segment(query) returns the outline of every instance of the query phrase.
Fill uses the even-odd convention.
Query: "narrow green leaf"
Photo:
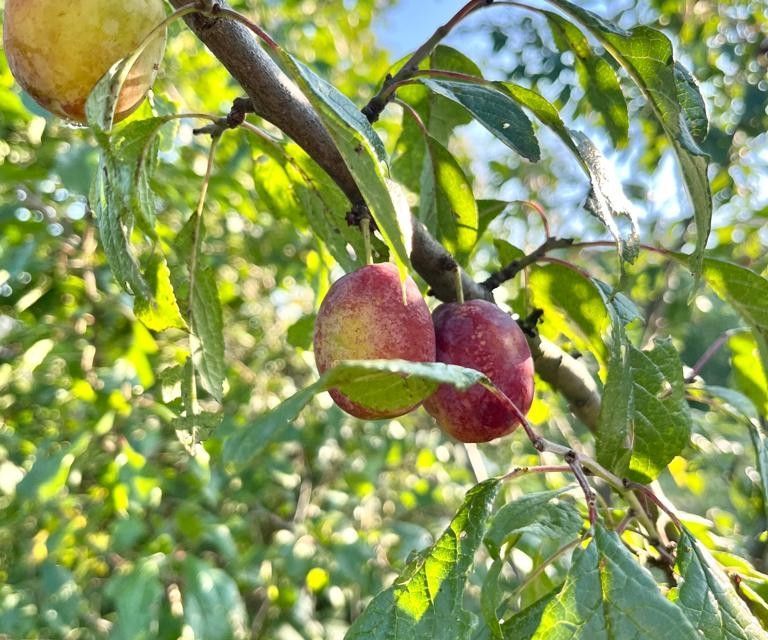
[[[549,0],[549,2],[580,22],[587,28],[626,71],[644,94],[661,124],[677,155],[692,204],[697,228],[696,249],[692,257],[691,266],[693,272],[697,277],[701,273],[705,250],[711,227],[712,207],[712,197],[707,175],[708,159],[698,146],[688,129],[684,109],[679,102],[679,89],[675,79],[675,69],[672,44],[662,32],[642,25],[628,32],[611,25],[594,14],[566,0]]]
[[[387,178],[386,154],[381,140],[353,102],[303,64],[281,50],[280,55],[286,70],[304,91],[310,101],[317,110],[356,182],[384,239],[394,252],[393,257],[404,275],[410,262],[412,231],[410,224],[410,210],[405,199]]]
[[[206,391],[219,401],[222,399],[225,374],[224,344],[222,312],[218,291],[213,270],[198,264],[194,281],[194,288],[190,295],[191,301],[192,333],[197,343],[193,347],[193,356],[196,369],[199,373],[201,382]]]
[[[482,584],[481,595],[481,609],[484,620],[489,629],[494,640],[503,640],[503,634],[498,615],[497,610],[500,603],[501,596],[499,588],[499,577],[506,561],[499,558],[495,558]]]
[[[639,230],[634,206],[624,194],[621,184],[613,168],[591,141],[583,133],[572,131],[580,155],[588,169],[591,180],[592,189],[585,204],[586,208],[605,225],[617,243],[621,260],[631,263],[636,259],[639,252]],[[617,219],[626,219],[626,230],[620,229]]]
[[[691,419],[685,396],[685,387],[679,355],[670,340],[657,340],[651,351],[641,351],[628,344],[628,370],[622,369],[622,399],[611,401],[611,410],[618,413],[609,420],[603,411],[597,435],[598,459],[618,474],[626,474],[639,482],[649,482],[656,478],[671,460],[680,453],[689,441],[691,428]],[[616,405],[624,401],[628,389],[629,393],[625,422],[621,420],[625,415],[623,411],[617,411]],[[610,370],[604,398],[610,392]]]
[[[121,180],[118,165],[111,152],[107,151],[102,156],[101,163],[94,180],[91,191],[91,198],[102,244],[111,269],[119,284],[127,291],[135,296],[140,304],[145,304],[151,297],[150,287],[142,275],[138,262],[131,248],[129,240],[133,217],[120,184]]]
[[[540,159],[540,149],[530,121],[517,104],[504,93],[490,86],[475,83],[433,78],[420,78],[421,82],[435,93],[463,106],[485,127],[505,144],[525,158],[535,162]]]
[[[152,556],[142,559],[127,571],[116,574],[106,584],[105,593],[115,604],[117,614],[115,623],[110,632],[110,637],[116,640],[150,640],[157,637],[160,606],[164,590],[159,575],[159,556]]]
[[[688,619],[705,640],[767,640],[768,636],[746,606],[734,589],[729,579],[711,555],[689,532],[685,531],[678,544],[677,557],[677,567],[682,579],[682,583],[677,594],[677,603]]]
[[[436,238],[442,243],[461,264],[465,264],[478,238],[478,211],[470,183],[459,164],[450,152],[435,139],[430,136],[426,141],[428,152],[423,172],[419,218]]]
[[[529,533],[539,538],[546,538],[565,541],[573,539],[581,530],[583,519],[572,503],[556,499],[568,488],[529,494],[503,506],[496,512],[484,540],[486,546],[493,557],[498,559],[501,546],[509,536]]]
[[[679,62],[675,60],[674,73],[678,101],[681,107],[687,128],[696,143],[701,144],[707,137],[709,130],[709,123],[704,100],[700,92],[698,82],[688,69]]]
[[[267,413],[229,437],[224,447],[224,461],[240,464],[245,463],[257,454],[284,428],[294,420],[315,394],[334,388],[339,388],[355,400],[367,406],[384,410],[410,403],[416,404],[435,391],[440,384],[450,384],[460,389],[466,389],[479,382],[487,380],[482,373],[468,368],[440,363],[422,363],[399,360],[342,361],[322,375],[319,380],[298,392]]]
[[[595,528],[595,536],[587,548],[575,551],[573,564],[561,591],[545,608],[538,628],[533,636],[533,640],[619,640],[668,638],[673,630],[675,640],[701,640],[700,636],[688,621],[681,610],[661,594],[652,575],[637,562],[615,533],[598,524]]]
[[[468,491],[464,502],[449,526],[432,547],[423,552],[407,565],[392,587],[377,595],[365,611],[354,623],[345,636],[345,640],[388,640],[394,638],[408,638],[412,640],[454,640],[465,636],[468,631],[467,613],[461,609],[467,575],[481,541],[499,489],[499,479],[490,479]]]
[[[248,619],[245,606],[236,583],[227,573],[189,555],[184,562],[182,591],[185,623],[189,625],[195,637],[207,640],[244,640],[248,635]]]
[[[156,251],[145,266],[144,273],[152,295],[150,299],[136,299],[135,304],[135,312],[138,319],[150,329],[158,332],[171,328],[185,329],[187,326],[180,312],[171,281],[169,268],[165,258]]]
[[[482,236],[488,228],[490,224],[508,208],[510,203],[506,201],[487,199],[481,199],[476,201],[478,209],[478,237]]]
[[[759,343],[751,333],[744,332],[733,335],[729,338],[727,343],[731,353],[732,376],[735,387],[747,396],[758,413],[763,416],[768,416],[768,376],[761,356]]]
[[[553,593],[542,598],[513,616],[502,624],[503,639],[508,640],[530,640],[536,632],[540,625],[542,616],[548,605],[557,594]]]
[[[575,66],[580,83],[591,106],[602,116],[608,131],[615,146],[622,147],[627,144],[629,120],[626,101],[624,97],[616,74],[612,66],[600,56],[596,55],[585,36],[574,24],[551,12],[544,12],[546,16],[556,44],[560,52],[571,51],[575,56]]]

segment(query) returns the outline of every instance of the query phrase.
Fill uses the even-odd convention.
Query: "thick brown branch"
[[[234,21],[193,13],[185,18],[189,26],[246,92],[255,113],[283,131],[307,152],[339,186],[353,205],[363,204],[364,200],[353,178],[327,130],[307,99],[261,47],[252,33],[244,26]],[[530,342],[538,374],[567,398],[575,414],[590,427],[595,428],[599,411],[599,397],[594,381],[585,367],[552,344],[537,338],[531,338]],[[445,248],[431,236],[424,225],[414,219],[414,235],[411,259],[414,268],[430,286],[434,295],[445,302],[456,298],[454,271],[446,266],[455,263]],[[491,293],[463,272],[462,280],[465,299],[481,298],[491,299]],[[185,0],[169,0],[175,8],[185,5]]]

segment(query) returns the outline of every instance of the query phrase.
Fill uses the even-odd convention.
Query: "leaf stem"
[[[518,273],[542,258],[550,251],[557,249],[569,247],[573,245],[573,239],[567,238],[546,237],[548,238],[536,249],[529,254],[517,260],[512,261],[500,270],[492,275],[480,285],[491,291],[505,282],[515,277]]]

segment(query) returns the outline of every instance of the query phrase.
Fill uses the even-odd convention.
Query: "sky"
[[[380,43],[392,53],[393,59],[397,59],[418,47],[432,34],[437,27],[444,23],[464,4],[466,0],[400,0],[396,6],[386,12],[384,19],[376,22],[375,30]]]

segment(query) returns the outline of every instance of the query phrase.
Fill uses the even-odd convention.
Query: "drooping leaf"
[[[547,538],[566,541],[575,537],[581,530],[583,519],[572,503],[557,499],[565,490],[555,490],[529,494],[505,505],[496,512],[484,540],[489,551],[493,557],[498,558],[501,545],[509,536],[530,533],[540,538]]]
[[[188,556],[184,562],[182,591],[184,610],[184,620],[191,628],[196,638],[204,638],[208,640],[244,640],[248,634],[248,619],[245,606],[237,585],[231,577],[222,570],[192,556]]]
[[[224,448],[224,460],[238,464],[245,463],[263,449],[278,432],[294,420],[315,394],[333,388],[338,388],[357,402],[383,411],[408,404],[416,404],[435,391],[440,384],[450,384],[463,390],[486,379],[480,372],[462,367],[440,363],[424,363],[396,360],[342,361],[326,372],[315,382],[292,396],[228,438]]]
[[[595,14],[567,0],[548,0],[552,4],[585,26],[615,60],[624,68],[643,93],[654,112],[678,157],[687,189],[690,197],[697,228],[696,248],[690,266],[697,277],[701,272],[707,240],[711,229],[712,203],[711,191],[707,175],[708,158],[700,149],[688,129],[683,110],[678,100],[678,87],[675,80],[675,68],[671,41],[662,33],[649,27],[640,26],[628,32],[608,23]]]
[[[510,203],[502,200],[482,199],[476,201],[478,212],[478,238],[484,234],[491,222],[504,212],[508,207]]]
[[[469,616],[462,606],[467,573],[473,562],[475,553],[481,542],[499,487],[499,479],[490,479],[468,491],[464,502],[449,526],[432,547],[421,553],[407,565],[392,587],[377,595],[360,617],[356,620],[345,636],[345,640],[384,640],[394,638],[409,638],[413,640],[452,640],[465,637],[469,630]]]
[[[214,273],[212,269],[202,266],[198,260],[191,297],[192,335],[197,340],[193,347],[193,356],[196,369],[200,375],[200,380],[205,390],[218,400],[222,400],[225,369],[223,328],[222,310]]]
[[[629,123],[626,100],[623,95],[616,73],[611,65],[593,51],[586,37],[574,24],[551,12],[545,12],[558,49],[562,52],[571,51],[575,57],[575,66],[580,83],[591,106],[601,115],[615,147],[621,147],[627,144]]]
[[[768,378],[760,351],[760,346],[756,338],[751,333],[743,332],[730,336],[727,343],[731,353],[732,376],[735,387],[747,396],[753,405],[755,411],[764,416],[768,416]]]
[[[677,554],[677,567],[682,579],[677,596],[676,601],[688,619],[705,640],[767,640],[768,635],[736,592],[730,580],[709,553],[689,532],[685,531],[679,540]]]
[[[611,399],[610,409],[617,415],[608,414],[603,410],[597,434],[598,459],[618,474],[626,474],[639,482],[649,482],[657,477],[670,461],[683,450],[690,438],[691,420],[685,396],[685,388],[679,355],[670,340],[657,340],[651,351],[641,351],[630,345],[623,346],[627,351],[627,362],[622,361],[620,399]],[[604,398],[611,392],[611,368]],[[627,407],[626,412],[617,408],[624,402]]]
[[[595,528],[595,536],[588,546],[575,552],[573,564],[561,591],[544,609],[538,629],[532,636],[533,640],[618,640],[667,638],[672,629],[676,640],[701,640],[700,636],[686,618],[683,611],[661,594],[655,580],[648,570],[640,566],[615,533],[598,524]]]
[[[485,127],[505,144],[525,158],[535,162],[540,159],[540,149],[530,121],[517,104],[504,93],[490,86],[484,84],[454,80],[431,78],[420,78],[421,82],[432,91],[463,106]]]

